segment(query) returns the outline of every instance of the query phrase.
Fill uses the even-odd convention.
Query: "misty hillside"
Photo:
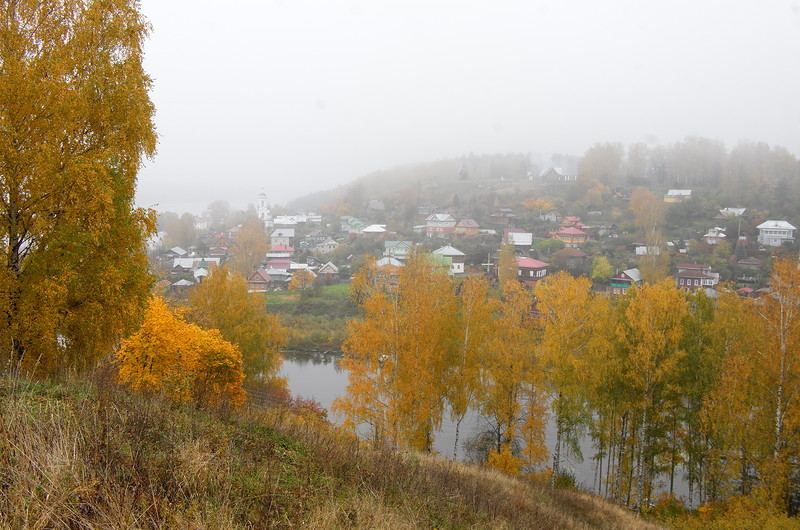
[[[602,203],[588,199],[587,191],[598,185],[604,189],[630,191],[639,185],[659,193],[671,188],[692,188],[697,196],[720,206],[742,206],[792,218],[798,214],[796,205],[800,196],[800,163],[795,154],[780,146],[771,146],[763,142],[742,141],[729,148],[719,140],[691,136],[670,145],[631,144],[626,146],[616,142],[598,142],[584,152],[583,156],[514,154],[475,155],[378,171],[354,180],[350,184],[300,197],[287,205],[289,209],[329,209],[346,205],[352,211],[363,210],[371,200],[385,201],[388,211],[397,206],[426,205],[442,208],[471,205],[471,215],[482,209],[519,204],[529,197],[556,199],[558,206],[566,208],[585,208],[589,202]],[[559,182],[547,176],[552,167],[567,178]]]
[[[489,181],[525,180],[531,175],[538,176],[540,166],[531,162],[528,154],[495,154],[493,155],[471,155],[464,157],[417,164],[376,171],[356,179],[349,184],[322,191],[318,191],[296,199],[287,204],[288,209],[318,209],[323,206],[332,204],[342,199],[356,204],[373,199],[383,200],[399,194],[409,194],[430,197],[429,193],[434,189],[434,197],[440,195],[435,190],[449,184],[459,183],[458,187],[469,187]]]

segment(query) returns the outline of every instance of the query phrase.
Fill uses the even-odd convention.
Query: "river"
[[[347,372],[338,366],[338,355],[293,351],[284,353],[285,360],[282,367],[282,375],[287,378],[289,391],[306,399],[314,399],[329,411],[329,419],[337,425],[343,419],[334,415],[330,412],[331,405],[336,397],[345,395],[347,383]],[[435,434],[434,449],[443,456],[453,457],[456,428],[456,424],[446,417],[440,430]],[[463,442],[475,436],[481,429],[483,420],[477,412],[471,411],[462,422],[460,427],[458,457],[464,460],[466,453]],[[568,458],[562,464],[562,469],[573,473],[583,489],[591,490],[594,474],[591,461],[576,462]],[[551,421],[546,428],[546,444],[550,450],[555,444],[555,428]],[[581,445],[585,455],[592,455],[591,440],[587,439]]]
[[[338,361],[339,356],[334,354],[293,351],[284,353],[285,360],[282,367],[282,375],[287,378],[289,391],[306,399],[314,399],[329,411],[329,419],[337,425],[343,420],[330,412],[331,405],[335,398],[346,394],[347,372],[339,367]],[[570,472],[575,478],[577,485],[585,491],[593,491],[595,473],[591,456],[594,452],[591,439],[587,437],[581,441],[581,450],[586,458],[581,462],[562,454],[561,470]],[[441,455],[452,459],[454,448],[456,425],[446,417],[441,428],[436,434],[433,448]],[[477,434],[485,423],[478,412],[472,411],[463,420],[460,427],[458,455],[460,460],[464,460],[467,452],[464,447],[463,443]],[[551,456],[555,441],[555,422],[549,421],[546,428],[545,441]],[[678,472],[675,479],[675,494],[681,496],[688,497],[688,486]],[[656,491],[664,491],[666,477],[662,476],[656,480]]]

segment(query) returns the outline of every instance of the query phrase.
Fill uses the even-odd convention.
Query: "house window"
[[[521,276],[522,274],[522,270],[518,270],[518,276]]]

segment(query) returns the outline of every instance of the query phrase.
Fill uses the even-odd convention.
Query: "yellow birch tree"
[[[598,308],[590,296],[591,282],[587,277],[575,278],[562,270],[538,283],[534,291],[540,316],[539,323],[541,332],[539,351],[539,361],[546,374],[556,426],[556,439],[553,451],[552,472],[553,485],[559,474],[562,451],[562,441],[566,441],[571,453],[578,458],[582,458],[578,442],[588,417],[585,406],[589,384],[589,375],[596,357],[595,352],[608,347],[604,330],[597,325],[601,320],[596,313]]]
[[[398,272],[397,286],[390,276],[379,276],[368,266],[360,272],[354,283],[358,286],[372,286],[362,292],[363,319],[348,322],[348,337],[342,347],[345,356],[340,364],[349,371],[347,395],[334,401],[334,409],[345,415],[345,425],[354,428],[362,422],[370,425],[375,442],[411,448],[426,452],[432,451],[434,434],[441,423],[445,404],[444,387],[453,350],[453,318],[456,311],[454,285],[446,270],[435,265],[428,254],[414,252]]]
[[[480,366],[486,355],[486,343],[493,332],[492,328],[496,301],[488,296],[489,282],[483,277],[469,277],[461,285],[458,300],[458,312],[456,321],[454,358],[450,366],[451,372],[446,386],[447,396],[452,418],[456,423],[453,458],[457,459],[460,425],[467,412],[475,403],[480,384]]]
[[[652,482],[658,470],[654,467],[664,439],[664,430],[669,421],[668,412],[678,406],[681,395],[679,384],[679,364],[686,353],[680,349],[683,331],[682,327],[688,311],[688,306],[684,293],[676,289],[671,279],[655,284],[645,284],[640,288],[630,288],[626,294],[627,302],[622,320],[617,323],[617,337],[623,353],[621,370],[627,384],[628,402],[633,409],[634,433],[637,445],[637,501],[640,506],[648,506],[652,493]]]
[[[137,173],[145,157],[155,154],[156,137],[152,118],[154,110],[148,95],[151,81],[142,68],[142,45],[148,29],[134,0],[82,1],[17,0],[4,3],[0,13],[0,121],[3,125],[0,146],[0,309],[3,320],[0,330],[4,358],[17,369],[54,371],[85,368],[111,349],[123,334],[131,332],[141,320],[150,281],[143,270],[144,239],[154,228],[153,212],[134,209],[133,198]]]
[[[755,301],[745,303],[737,325],[748,331],[749,342],[734,350],[727,358],[721,382],[709,405],[709,416],[716,433],[725,434],[729,449],[727,455],[742,465],[743,474],[739,479],[741,492],[746,494],[758,487],[776,508],[787,511],[793,478],[797,474],[800,449],[800,353],[800,271],[795,260],[779,259],[774,262],[770,291]],[[725,421],[738,420],[726,428]]]
[[[266,310],[266,301],[264,293],[248,293],[246,281],[241,275],[230,273],[225,266],[221,266],[214,269],[201,284],[195,287],[190,294],[187,315],[188,319],[201,327],[219,330],[224,339],[237,345],[242,354],[245,372],[249,382],[259,380],[284,385],[277,377],[283,359],[280,352],[286,341],[286,332],[276,315],[269,315]]]
[[[544,420],[542,416],[544,394],[541,390],[541,378],[533,352],[532,295],[518,281],[505,283],[503,296],[494,325],[494,332],[488,344],[488,353],[482,364],[479,406],[482,413],[494,422],[494,446],[489,455],[489,461],[501,467],[505,472],[513,474],[519,472],[521,466],[532,468],[542,463],[547,457],[547,452],[543,445]],[[518,465],[516,470],[512,469],[508,456],[511,446],[523,446],[520,452],[525,458],[514,460]]]

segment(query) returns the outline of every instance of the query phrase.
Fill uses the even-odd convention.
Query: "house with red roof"
[[[711,272],[711,265],[701,264],[679,264],[677,267],[676,282],[678,287],[689,290],[694,290],[700,288],[715,289],[719,281],[719,273]]]
[[[527,286],[534,287],[537,282],[543,279],[547,276],[547,268],[550,264],[528,257],[517,258],[517,279]]]
[[[266,255],[268,268],[275,269],[283,269],[288,270],[290,267],[291,259],[294,249],[286,245],[282,244],[274,247],[269,250]]]
[[[270,276],[264,268],[260,267],[247,278],[248,291],[249,293],[258,292],[267,292],[271,281]]]
[[[564,242],[566,246],[576,248],[585,243],[588,239],[588,234],[580,229],[573,227],[566,227],[554,232],[549,233],[553,238]]]

